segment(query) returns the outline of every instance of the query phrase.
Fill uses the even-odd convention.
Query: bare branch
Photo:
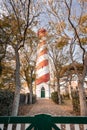
[[[27,24],[24,31],[24,35],[23,38],[24,36],[23,40],[23,44],[19,45],[19,48],[17,49],[19,49],[24,46],[25,41],[27,32],[28,27],[31,25],[34,20],[39,14],[35,15],[37,16],[33,16],[32,20],[28,23]]]
[[[84,63],[85,50],[81,43],[81,40],[80,39],[76,28],[72,22],[70,18],[71,14],[71,7],[70,9],[72,2],[72,0],[70,2],[70,8],[68,5],[66,1],[66,0],[65,1],[65,3],[67,7],[68,11],[68,20],[70,24],[74,30],[75,34],[77,38],[81,49],[82,49],[83,53],[83,65]]]
[[[11,0],[10,1],[10,3],[11,5],[16,17],[18,25],[19,32],[21,35],[20,24],[18,15],[16,11],[14,0],[11,1]]]

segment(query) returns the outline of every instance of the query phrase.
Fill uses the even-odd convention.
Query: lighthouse
[[[50,96],[49,79],[50,80],[49,66],[48,53],[47,45],[46,40],[47,32],[46,30],[42,28],[42,30],[41,28],[38,32],[39,41],[37,49],[37,54],[36,69],[36,92],[37,98],[49,98]]]

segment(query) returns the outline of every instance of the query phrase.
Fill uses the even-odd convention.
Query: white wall
[[[43,83],[41,84],[36,86],[36,92],[37,98],[41,98],[41,88],[44,87],[45,91],[45,98],[49,98],[50,96],[50,90],[49,83]]]

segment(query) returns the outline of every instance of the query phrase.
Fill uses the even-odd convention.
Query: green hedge
[[[80,105],[79,96],[79,92],[77,91],[73,91],[72,94],[72,99],[73,111],[76,115],[80,115]]]
[[[56,91],[51,93],[51,98],[54,102],[58,104],[59,103],[58,96],[58,92]]]
[[[14,94],[12,91],[6,89],[4,90],[0,90],[0,116],[6,115],[10,115],[11,113],[13,100]]]
[[[0,116],[7,116],[11,115],[12,107],[14,96],[14,92],[10,91],[12,90],[6,89],[2,89],[4,90],[0,89]],[[24,104],[23,105],[25,104],[26,95],[24,94],[20,94],[20,104]],[[33,95],[33,103],[37,102],[36,101],[36,95]],[[28,105],[29,103],[29,93],[28,95]]]

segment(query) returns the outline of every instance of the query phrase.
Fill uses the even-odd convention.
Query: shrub
[[[72,99],[73,111],[76,115],[80,115],[80,106],[79,95],[78,91],[73,91],[72,94]]]
[[[69,96],[68,92],[67,94],[63,94],[62,96],[64,100],[66,100],[70,99]]]
[[[58,99],[58,92],[56,91],[51,93],[51,98],[54,102],[58,104],[59,100]]]
[[[12,106],[14,95],[14,94],[11,90],[5,89],[4,90],[0,90],[0,116],[6,115],[10,115],[11,114]]]
[[[12,90],[6,89],[2,89],[4,90],[0,89],[0,116],[7,116],[11,115],[12,107],[14,96],[14,92],[10,91]],[[25,94],[20,94],[20,104],[25,104],[26,96]],[[33,103],[37,102],[36,101],[36,95],[33,95]],[[29,94],[28,97],[29,98]],[[29,99],[27,100],[29,101]],[[28,102],[28,103],[29,103],[30,102]]]

